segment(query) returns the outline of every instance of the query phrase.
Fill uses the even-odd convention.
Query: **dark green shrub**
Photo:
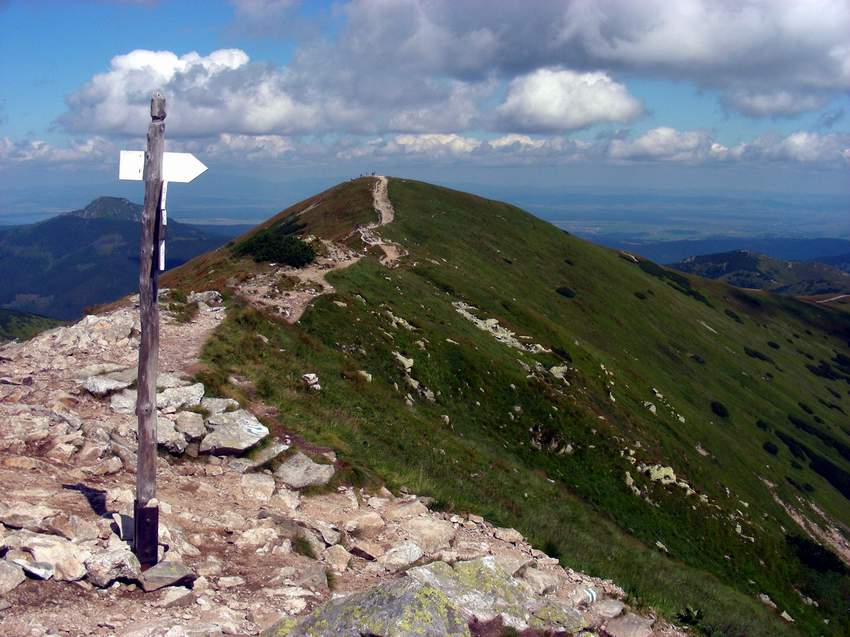
[[[776,350],[780,350],[780,346],[777,342],[773,341],[768,341],[768,346]]]
[[[745,346],[744,349],[745,352],[749,357],[767,362],[772,362],[772,359],[765,354],[759,351]]]
[[[576,264],[571,259],[567,258],[565,258],[564,261],[564,263],[570,266],[574,266]]]
[[[576,292],[570,288],[565,286],[561,286],[556,289],[557,293],[567,298],[573,298],[576,296]]]
[[[646,294],[645,294],[642,292],[634,292],[634,296],[641,300],[646,300],[647,298]]]
[[[769,441],[765,441],[762,446],[765,451],[770,454],[776,456],[779,450],[777,446],[773,442]]]
[[[760,419],[756,421],[756,426],[760,429],[764,431],[770,431],[772,428],[770,424]]]
[[[697,354],[692,354],[691,353],[690,358],[699,364],[704,365],[706,361],[705,360],[701,355]]]
[[[850,573],[847,568],[836,555],[824,547],[820,544],[802,536],[786,536],[786,542],[794,551],[801,562],[810,568],[822,572],[832,571],[844,575]]]
[[[737,322],[742,324],[743,322],[738,314],[733,311],[729,309],[725,309],[724,312],[727,316]]]
[[[729,418],[729,412],[725,405],[724,405],[718,401],[712,401],[710,406],[713,413],[718,416],[724,418]]]
[[[315,252],[312,247],[297,237],[284,234],[276,230],[270,230],[259,233],[236,246],[233,253],[237,256],[251,256],[256,262],[278,262],[294,267],[302,267],[312,262],[315,258]]]

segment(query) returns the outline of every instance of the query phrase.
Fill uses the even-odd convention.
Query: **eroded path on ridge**
[[[377,231],[380,227],[391,223],[395,217],[395,212],[388,195],[388,180],[386,176],[376,176],[373,188],[373,205],[380,218],[365,226],[356,228],[346,239],[358,234],[366,248],[361,251],[352,250],[342,243],[316,238],[319,255],[313,263],[303,268],[295,268],[288,266],[276,266],[238,285],[237,290],[250,304],[278,313],[290,323],[298,321],[312,301],[320,295],[333,292],[334,288],[326,279],[329,273],[349,267],[364,257],[370,248],[378,246],[384,253],[380,260],[381,264],[387,267],[396,267],[398,260],[407,253],[400,245],[383,239]]]

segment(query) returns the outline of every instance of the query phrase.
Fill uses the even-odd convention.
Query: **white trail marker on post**
[[[162,162],[162,177],[163,183],[161,201],[160,243],[158,252],[159,258],[159,271],[165,271],[165,227],[167,223],[166,201],[168,182],[188,183],[207,170],[206,166],[191,153],[180,153],[164,152]],[[145,151],[131,151],[121,150],[119,160],[119,180],[143,180]]]
[[[121,151],[119,162],[119,179],[144,181],[145,193],[141,225],[139,292],[141,332],[138,363],[136,412],[138,419],[138,442],[133,550],[144,568],[156,565],[158,558],[158,504],[156,500],[156,457],[157,435],[156,382],[158,371],[159,327],[158,288],[158,272],[165,269],[165,227],[167,223],[166,201],[168,181],[187,183],[205,171],[207,167],[189,153],[163,153],[166,111],[165,98],[159,91],[154,91],[151,101],[151,118],[147,138],[147,151]]]

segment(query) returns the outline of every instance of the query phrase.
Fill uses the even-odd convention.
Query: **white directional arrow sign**
[[[160,241],[158,253],[160,271],[165,271],[165,241],[164,237],[167,220],[166,202],[168,185],[169,182],[188,183],[207,170],[206,166],[191,153],[180,153],[164,152],[162,173],[163,185],[160,205],[161,215]],[[145,151],[129,151],[121,150],[119,161],[119,180],[143,180]]]
[[[164,152],[163,157],[163,181],[169,182],[188,183],[207,170],[206,166],[191,153],[182,153]],[[143,180],[144,151],[122,151],[120,152],[119,171],[119,180]]]

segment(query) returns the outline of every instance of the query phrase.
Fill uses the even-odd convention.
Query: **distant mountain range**
[[[764,254],[776,259],[799,261],[816,261],[833,265],[839,264],[830,262],[831,259],[843,259],[844,263],[850,262],[850,240],[834,238],[796,238],[718,237],[704,239],[659,241],[624,240],[602,237],[595,237],[590,240],[618,249],[626,250],[660,263],[673,264],[694,255],[705,255],[740,250],[745,250]]]
[[[138,283],[139,222],[143,206],[122,198],[100,197],[82,209],[72,211],[35,224],[0,228],[0,271],[4,272],[0,284],[0,307],[34,313],[60,319],[74,319],[82,315],[86,307],[114,299],[133,290]],[[171,219],[168,224],[166,264],[169,268],[183,263],[194,256],[213,249],[226,242],[230,237]]]
[[[672,265],[675,269],[704,277],[723,281],[737,287],[767,290],[779,293],[804,296],[812,295],[850,292],[850,274],[832,266],[817,262],[792,261],[775,259],[766,255],[744,250],[724,252],[690,257]]]

